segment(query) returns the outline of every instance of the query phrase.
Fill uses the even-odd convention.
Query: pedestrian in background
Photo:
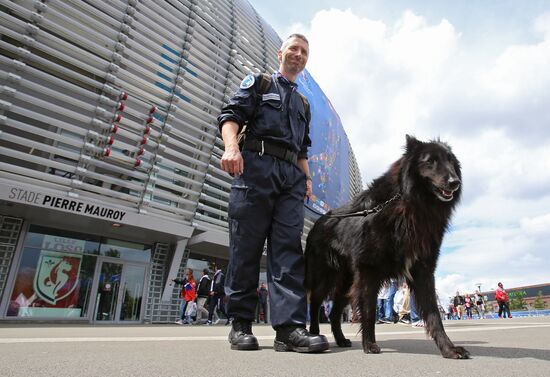
[[[196,301],[197,307],[195,324],[202,324],[203,317],[208,318],[209,313],[206,307],[207,299],[208,301],[211,285],[211,280],[209,276],[209,269],[205,268],[201,277],[197,285],[197,296]]]
[[[215,272],[211,281],[211,285],[209,294],[210,298],[209,305],[209,311],[207,324],[210,325],[212,324],[213,315],[217,315],[216,310],[218,310],[227,317],[226,325],[230,323],[230,319],[227,315],[225,308],[225,293],[224,291],[225,275],[222,270],[221,266],[214,265]]]
[[[265,283],[263,281],[258,289],[258,303],[256,317],[256,323],[259,323],[262,319],[266,325],[268,322],[267,304],[268,296],[268,291]]]
[[[457,320],[461,320],[464,314],[464,307],[465,301],[463,296],[457,291],[455,296],[453,300],[454,307],[456,308],[457,312]]]
[[[485,312],[483,297],[480,292],[476,289],[474,297],[474,301],[475,307],[479,317],[479,319],[483,319],[484,317],[484,310]]]
[[[508,296],[506,291],[503,287],[503,285],[500,281],[496,290],[495,293],[496,300],[499,306],[499,310],[498,314],[499,318],[503,318],[503,314],[505,319],[506,317],[506,313],[508,313],[508,318],[512,318],[509,307],[509,301]]]
[[[195,290],[196,286],[195,280],[193,276],[193,271],[191,268],[187,268],[185,273],[185,277],[183,279],[177,278],[171,280],[176,284],[182,285],[180,296],[182,300],[180,306],[178,314],[178,318],[176,321],[177,324],[190,324],[190,316],[187,315],[187,311],[189,303],[194,301],[196,294]]]

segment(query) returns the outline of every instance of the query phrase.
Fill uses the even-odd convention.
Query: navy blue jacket
[[[270,141],[285,147],[298,155],[298,159],[307,158],[308,149],[311,145],[309,134],[309,124],[311,115],[297,92],[297,84],[290,82],[277,71],[271,78],[271,84],[266,93],[262,95],[258,94],[261,79],[260,74],[250,75],[245,78],[233,97],[223,106],[222,111],[218,119],[218,124],[221,133],[221,127],[224,122],[229,120],[234,121],[239,125],[239,132],[246,123],[247,125],[247,138]],[[253,85],[251,81],[254,77]]]

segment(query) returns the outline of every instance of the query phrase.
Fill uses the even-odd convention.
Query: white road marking
[[[227,341],[227,335],[222,336],[180,336],[176,337],[170,336],[140,337],[59,337],[29,338],[0,338],[0,344],[35,343],[75,343],[98,342],[162,342],[185,341]],[[517,329],[533,328],[550,327],[549,323],[539,323],[541,324],[529,323],[531,324],[508,326],[489,326],[481,325],[473,327],[463,328],[446,328],[446,333],[459,332],[471,332],[494,331],[499,331]],[[376,334],[377,338],[399,335],[413,335],[424,334],[423,328],[418,328],[405,331],[385,332],[378,331]],[[255,336],[260,340],[273,340],[275,335],[267,335],[265,336]],[[352,333],[344,333],[346,337],[353,338],[361,336],[356,332]],[[325,335],[331,337],[330,333]]]

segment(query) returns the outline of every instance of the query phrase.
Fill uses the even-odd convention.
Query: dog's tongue
[[[442,194],[446,197],[452,197],[453,193],[452,191],[448,191],[441,189]]]

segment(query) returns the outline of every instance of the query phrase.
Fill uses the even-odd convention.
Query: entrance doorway
[[[100,258],[98,262],[97,274],[96,278],[97,284],[95,303],[95,307],[93,321],[99,323],[112,322],[116,323],[125,322],[140,322],[141,318],[146,270],[146,265],[128,263],[124,262],[107,260]]]

